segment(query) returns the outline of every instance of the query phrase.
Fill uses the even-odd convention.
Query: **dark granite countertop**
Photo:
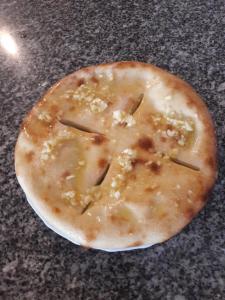
[[[225,299],[225,166],[225,124],[225,2],[221,0],[169,1],[165,0],[143,1],[100,1],[69,1],[0,0],[0,73],[0,188],[0,299],[118,299],[163,299],[186,300]],[[86,250],[73,244],[59,236],[45,226],[28,204],[22,191],[15,177],[13,152],[20,124],[24,116],[47,88],[65,75],[83,66],[116,60],[136,60],[150,62],[166,69],[188,81],[205,100],[214,119],[218,137],[219,167],[219,178],[206,206],[198,216],[179,234],[165,243],[145,250],[111,254],[93,250]],[[8,40],[3,30],[11,35],[15,42]]]

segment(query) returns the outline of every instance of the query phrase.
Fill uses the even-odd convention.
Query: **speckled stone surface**
[[[225,299],[225,166],[225,38],[225,4],[224,0],[166,1],[115,1],[70,1],[0,0],[0,31],[4,29],[12,34],[19,51],[14,55],[7,53],[0,45],[0,188],[0,299],[83,299],[87,300],[92,299],[135,299],[214,300]],[[66,74],[86,65],[118,60],[138,60],[152,63],[164,68],[188,81],[204,98],[215,121],[218,139],[219,165],[219,175],[218,180],[206,206],[197,218],[178,235],[167,242],[145,250],[111,254],[79,247],[58,236],[46,227],[29,206],[15,177],[13,152],[20,124],[24,116],[47,88]]]

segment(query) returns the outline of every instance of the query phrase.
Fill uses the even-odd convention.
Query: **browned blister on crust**
[[[57,232],[75,243],[90,247],[108,250],[126,249],[147,246],[164,241],[179,232],[202,208],[215,181],[217,169],[216,160],[216,142],[212,120],[204,103],[189,85],[175,76],[152,65],[136,62],[117,62],[84,68],[66,77],[53,86],[33,108],[22,124],[15,151],[15,165],[17,177],[31,205],[43,220]]]

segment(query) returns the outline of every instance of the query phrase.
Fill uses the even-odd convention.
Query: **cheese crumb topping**
[[[84,166],[85,165],[85,161],[81,160],[83,161],[78,161],[78,165],[80,166]]]
[[[186,121],[185,121],[183,126],[184,128],[185,129],[187,130],[185,131],[193,131],[193,129],[191,125]]]
[[[116,191],[112,190],[111,189],[110,194],[111,197],[116,199],[117,201],[119,199],[121,195],[119,191]]]
[[[119,124],[126,124],[127,127],[130,127],[136,124],[136,122],[133,116],[129,114],[128,115],[125,111],[119,110],[117,110],[113,112],[113,121],[112,125],[115,126]]]
[[[55,159],[55,156],[52,154],[51,153],[53,149],[56,144],[56,142],[51,140],[47,141],[46,140],[43,144],[43,147],[41,151],[41,155],[40,156],[41,160],[45,161],[49,159],[49,158],[54,159]]]
[[[106,70],[106,74],[109,81],[113,81],[114,78],[112,70]]]
[[[90,108],[92,112],[97,113],[103,112],[108,106],[107,103],[99,98],[95,98],[90,104]]]
[[[171,111],[171,112],[164,114],[159,114],[151,115],[153,122],[155,126],[161,125],[161,128],[159,128],[155,131],[159,134],[164,138],[168,138],[168,137],[174,140],[181,146],[185,146],[189,139],[191,134],[194,130],[194,123],[191,119],[186,117],[180,113],[176,113],[175,111]]]
[[[178,143],[180,146],[184,146],[185,144],[185,139],[184,135],[181,135],[180,140],[179,138]]]
[[[38,115],[38,119],[42,121],[49,122],[53,119],[52,118],[46,111],[41,111]]]
[[[129,149],[125,149],[118,158],[118,160],[117,158],[119,164],[125,172],[128,172],[132,170],[132,161],[135,157],[136,159],[136,151],[132,149],[128,148]]]
[[[80,199],[81,197],[80,201],[83,206],[87,205],[89,202],[93,200],[93,197],[90,195],[86,195],[80,194]]]
[[[75,178],[75,175],[68,175],[66,178],[66,180],[69,180]]]
[[[120,197],[120,193],[121,192],[117,191],[114,193],[114,197],[117,199],[121,198]]]
[[[162,117],[157,115],[158,116],[152,116],[152,118],[154,125],[158,125],[159,123],[162,119]]]
[[[147,90],[148,89],[153,85],[148,81],[147,80],[145,87],[146,85]]]
[[[188,195],[192,195],[193,193],[193,191],[192,190],[188,190]]]
[[[113,178],[111,185],[111,187],[115,188],[116,186],[117,188],[117,181]]]
[[[108,106],[108,105],[105,101],[98,97],[96,97],[96,94],[92,87],[86,84],[82,84],[84,85],[79,86],[76,90],[72,95],[72,99],[81,102],[79,103],[84,103],[90,107],[91,112],[95,113],[99,113],[105,110]]]
[[[169,128],[166,132],[166,133],[169,137],[173,137],[177,134],[175,130],[169,130]]]
[[[62,194],[62,198],[69,200],[75,197],[75,192],[73,191],[68,191],[63,193]]]
[[[72,99],[74,100],[81,101],[88,101],[91,95],[92,95],[91,90],[87,87],[89,86],[82,84],[84,85],[80,85],[72,95]]]
[[[190,121],[185,120],[181,120],[179,117],[175,118],[174,119],[174,114],[170,113],[170,114],[166,116],[166,119],[168,123],[185,131],[189,131],[189,132],[193,131],[193,127]]]
[[[101,219],[100,216],[97,216],[96,219],[99,223],[101,223]]]
[[[60,130],[60,132],[58,134],[59,139],[64,138],[62,139],[66,139],[69,138],[67,139],[74,137],[73,133],[67,128],[63,129],[65,130]]]
[[[116,176],[112,178],[111,187],[113,188],[117,188],[121,187],[122,184],[125,178],[124,179],[124,175],[120,174],[117,174]]]
[[[69,201],[70,204],[74,206],[76,204],[75,199],[75,195],[76,195],[75,191],[71,190],[72,191],[63,192],[61,195],[62,199],[64,199],[68,201]]]

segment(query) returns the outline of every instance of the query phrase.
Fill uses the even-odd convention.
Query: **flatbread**
[[[205,204],[207,195],[214,183],[216,176],[216,143],[212,121],[207,109],[203,102],[188,84],[176,77],[152,65],[136,62],[118,62],[84,68],[66,77],[53,86],[33,108],[23,122],[16,146],[15,155],[15,166],[17,178],[32,206],[45,223],[61,235],[77,244],[110,251],[148,246],[165,241],[177,233],[190,222]]]

